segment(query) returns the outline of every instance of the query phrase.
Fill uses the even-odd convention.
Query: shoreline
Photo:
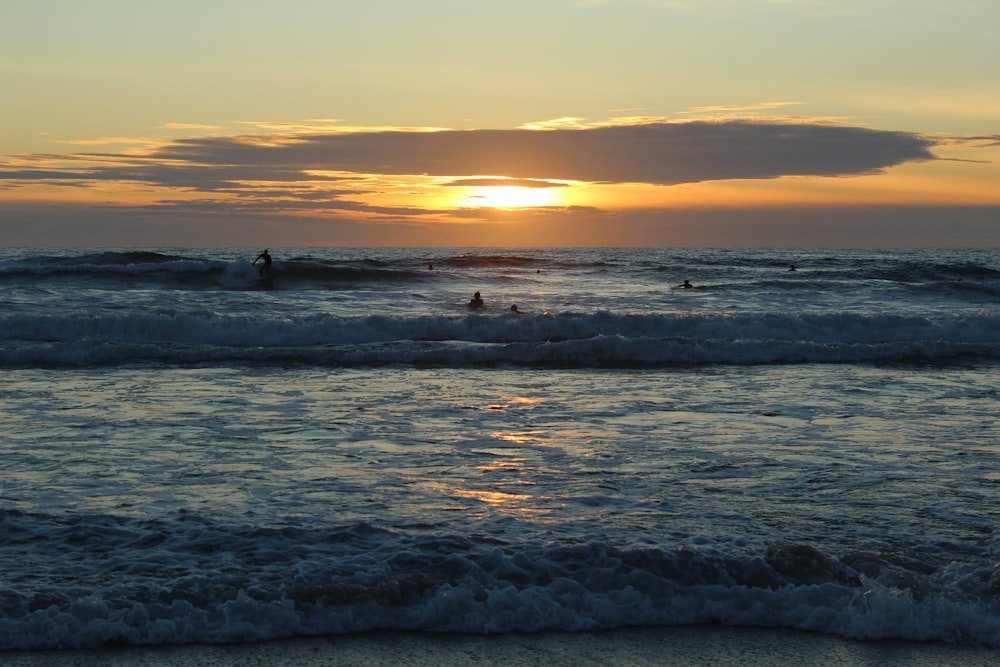
[[[795,630],[704,626],[633,628],[598,632],[477,635],[389,632],[280,640],[259,643],[144,647],[117,647],[82,650],[0,651],[0,658],[7,667],[95,667],[99,665],[113,667],[212,665],[216,667],[250,667],[280,664],[314,667],[329,665],[403,666],[436,665],[443,667],[496,664],[554,667],[585,665],[673,666],[708,665],[738,665],[742,667],[769,667],[775,664],[794,664],[798,667],[860,667],[874,664],[916,667],[972,667],[994,665],[1000,660],[1000,649],[937,642],[887,641],[861,641]]]

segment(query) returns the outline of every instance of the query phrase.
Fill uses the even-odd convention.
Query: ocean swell
[[[985,314],[942,317],[839,314],[619,314],[615,313],[477,316],[335,316],[271,317],[223,316],[208,312],[82,313],[0,317],[0,367],[79,366],[143,363],[183,364],[246,363],[295,363],[343,366],[399,364],[456,367],[508,364],[530,366],[589,367],[655,367],[682,364],[750,364],[839,363],[906,361],[946,362],[958,359],[1000,359],[1000,316]]]

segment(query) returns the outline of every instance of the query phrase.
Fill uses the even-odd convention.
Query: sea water
[[[806,629],[859,639],[912,639],[1000,646],[1000,470],[1000,250],[273,248],[275,276],[266,282],[250,263],[260,248],[70,249],[0,249],[0,649],[83,648],[111,644],[228,643],[378,630],[480,633],[590,630],[703,623]],[[486,309],[467,308],[474,291],[482,292]]]

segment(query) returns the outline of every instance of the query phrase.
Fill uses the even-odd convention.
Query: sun
[[[554,204],[556,198],[552,188],[542,187],[502,186],[482,186],[472,188],[461,202],[462,206],[480,208],[512,209],[550,206]]]

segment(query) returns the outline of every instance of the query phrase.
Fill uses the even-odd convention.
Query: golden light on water
[[[543,444],[540,432],[535,431],[523,432],[511,433],[497,432],[492,434],[492,437],[505,443],[515,445],[538,444]]]
[[[524,494],[519,494],[479,489],[453,489],[452,493],[456,496],[464,498],[474,499],[487,504],[513,507],[518,504],[532,499],[532,496]]]

